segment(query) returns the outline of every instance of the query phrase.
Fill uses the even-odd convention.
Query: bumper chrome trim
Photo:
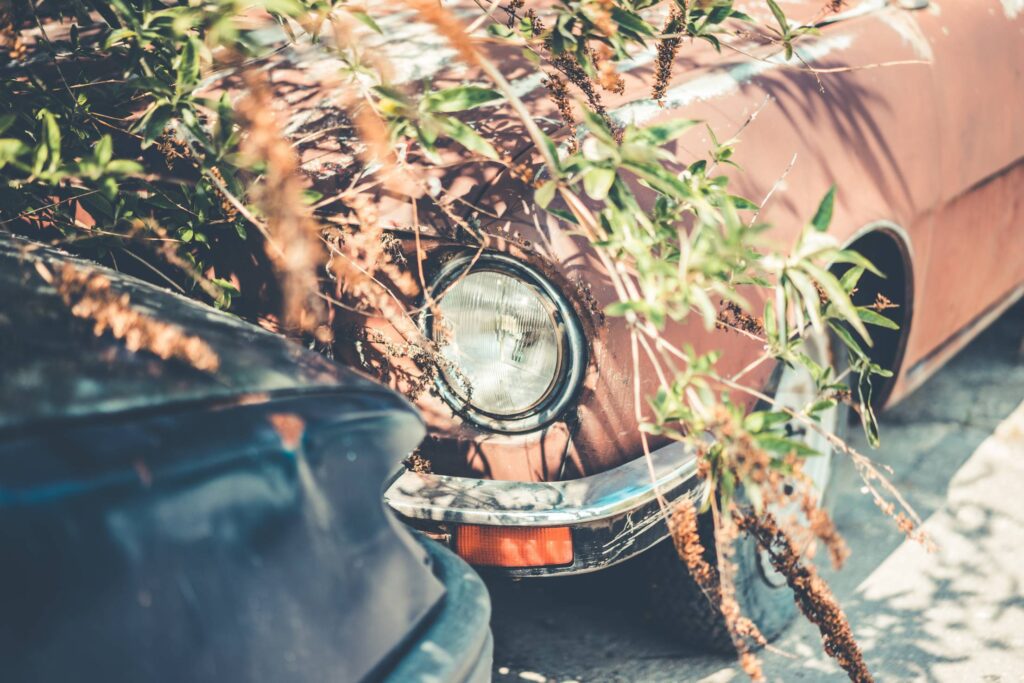
[[[554,567],[495,568],[503,573],[516,576],[535,576],[582,573],[618,563],[642,552],[669,535],[658,496],[670,503],[688,495],[696,501],[705,492],[696,476],[696,459],[692,451],[676,441],[652,453],[649,462],[644,456],[610,470],[578,479],[559,482],[496,481],[407,472],[398,476],[384,493],[389,506],[413,526],[432,533],[451,534],[461,524],[514,527],[569,526],[573,534],[574,562],[570,565]]]

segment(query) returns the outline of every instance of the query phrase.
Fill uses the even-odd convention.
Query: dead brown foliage
[[[318,297],[319,285],[317,270],[327,258],[319,237],[319,227],[303,196],[307,184],[299,172],[299,159],[293,147],[284,136],[273,106],[273,98],[264,73],[249,70],[245,75],[247,94],[235,105],[239,122],[245,133],[240,152],[251,163],[261,165],[264,171],[260,180],[253,189],[252,196],[263,217],[267,253],[278,274],[283,297],[282,310],[285,327],[304,332],[314,332],[320,341],[329,341],[331,334],[325,323],[327,315],[323,301]]]
[[[717,557],[713,565],[707,558],[707,551],[700,538],[698,527],[698,514],[694,503],[687,498],[675,505],[670,524],[672,538],[678,554],[707,599],[720,611],[737,653],[741,667],[753,681],[765,681],[760,661],[753,651],[754,646],[764,646],[767,642],[758,628],[749,618],[743,616],[736,597],[734,580],[736,568],[731,559],[737,528],[727,520],[718,519],[716,526],[715,548]]]
[[[806,618],[818,627],[822,640],[824,651],[846,671],[852,681],[859,683],[867,683],[873,680],[846,617],[825,581],[819,577],[812,564],[805,562],[793,541],[780,527],[770,513],[756,514],[748,513],[739,517],[737,522],[740,529],[753,535],[762,549],[766,552],[773,567],[784,576],[793,592],[796,603]]]
[[[99,336],[109,331],[115,338],[123,341],[127,349],[133,352],[143,350],[165,359],[177,359],[203,371],[217,371],[220,362],[218,356],[208,344],[198,337],[188,334],[178,326],[154,319],[132,307],[129,294],[115,291],[107,277],[66,263],[58,273],[53,273],[40,263],[36,268],[41,276],[56,287],[57,291],[74,316],[92,322],[94,335]]]
[[[673,65],[681,43],[681,38],[675,37],[683,28],[683,15],[674,7],[662,29],[662,33],[673,37],[664,38],[658,43],[655,70],[655,78],[651,97],[659,103],[663,102],[671,78]]]

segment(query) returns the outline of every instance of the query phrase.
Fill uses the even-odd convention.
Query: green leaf
[[[583,177],[584,188],[588,196],[597,201],[602,201],[607,197],[608,193],[616,179],[616,174],[614,170],[600,167],[593,167]]]
[[[137,33],[133,30],[128,28],[116,28],[107,37],[103,43],[104,49],[108,49],[118,44],[137,37]]]
[[[94,156],[97,164],[101,167],[105,167],[111,160],[113,153],[113,143],[110,135],[103,135],[95,147]]]
[[[744,418],[743,425],[746,430],[753,433],[765,431],[785,423],[792,419],[788,413],[781,411],[755,411],[750,413]]]
[[[377,33],[383,35],[382,29],[370,15],[363,11],[349,10],[349,13],[356,19]]]
[[[502,24],[490,23],[487,27],[487,31],[489,35],[503,39],[508,39],[515,35],[515,31]]]
[[[872,385],[867,372],[861,372],[857,387],[857,394],[861,419],[866,439],[872,448],[876,448],[880,445],[879,430],[877,421],[872,402]]]
[[[143,166],[135,161],[124,159],[117,159],[109,162],[106,166],[106,171],[111,174],[118,175],[141,175],[144,171]]]
[[[861,360],[867,361],[868,357],[846,326],[835,321],[829,320],[828,325],[850,351]]]
[[[861,267],[870,272],[884,279],[887,276],[881,271],[868,259],[859,253],[851,249],[847,249],[838,252],[831,260],[832,264],[846,263]]]
[[[639,15],[621,8],[616,3],[612,3],[611,8],[612,20],[618,29],[627,31],[633,34],[636,39],[640,39],[641,36],[651,36],[655,35],[655,29]]]
[[[19,140],[11,138],[0,139],[0,169],[4,168],[7,164],[18,159],[28,148]]]
[[[438,117],[438,122],[445,134],[468,150],[494,160],[498,160],[498,155],[493,146],[468,125],[457,119],[450,117]]]
[[[815,402],[808,411],[811,415],[821,412],[829,410],[837,406],[838,402],[834,399],[826,399]]]
[[[106,176],[100,180],[100,186],[99,188],[102,195],[112,202],[116,196],[119,190],[118,184],[114,178],[109,176]]]
[[[618,146],[611,132],[602,118],[587,108],[583,108],[583,116],[586,127],[597,139],[611,146]]]
[[[819,232],[826,232],[832,220],[836,190],[836,186],[833,184],[822,200],[811,222],[812,226]]]
[[[231,282],[225,279],[217,277],[214,277],[210,279],[212,283],[229,293],[236,296],[240,294],[239,289]]]
[[[439,113],[449,113],[469,110],[494,101],[502,99],[502,95],[493,89],[476,86],[459,86],[429,93],[424,99],[422,107],[424,111]]]
[[[548,180],[535,190],[534,197],[535,201],[542,209],[546,209],[554,197],[557,187],[557,182],[553,180]]]
[[[175,92],[179,97],[187,93],[198,81],[200,70],[200,52],[201,46],[197,36],[189,36],[185,43],[179,56],[176,61],[177,73]]]
[[[738,195],[729,195],[736,209],[740,211],[757,211],[759,207],[757,204],[750,200]]]
[[[546,209],[548,213],[564,221],[573,225],[578,225],[579,222],[575,215],[565,209],[553,208],[549,208]]]
[[[762,434],[754,437],[758,445],[767,451],[783,455],[793,452],[800,456],[808,456],[819,455],[817,451],[801,441],[780,436],[773,434]]]
[[[763,314],[764,326],[767,338],[770,342],[777,334],[777,327],[775,321],[775,308],[771,299],[765,299]]]
[[[771,11],[779,25],[783,35],[787,35],[790,30],[787,18],[786,18],[785,14],[774,0],[767,0],[767,3]]]
[[[14,122],[16,119],[16,115],[12,114],[5,114],[0,116],[0,134],[4,133]]]
[[[731,8],[727,5],[720,5],[713,8],[711,12],[708,15],[705,24],[710,25],[715,25],[720,23],[731,15]]]
[[[676,119],[665,123],[653,125],[643,129],[644,137],[657,146],[661,146],[666,143],[679,137],[700,121],[685,119]]]
[[[804,302],[804,309],[807,313],[815,330],[821,330],[820,304],[818,292],[813,283],[807,275],[795,269],[787,269],[786,276],[799,293]]]
[[[890,319],[876,311],[866,307],[858,307],[857,312],[861,320],[869,324],[889,329],[895,330],[899,330],[899,325]]]
[[[840,279],[840,283],[844,290],[850,295],[856,287],[865,270],[864,266],[856,266],[846,271]]]
[[[143,139],[142,148],[147,148],[162,134],[175,111],[167,101],[162,102],[158,101],[152,104],[140,121],[139,127],[142,132]]]
[[[561,165],[557,147],[552,139],[547,135],[541,131],[542,141],[544,146],[548,154],[556,165],[556,167],[548,170],[553,174],[561,174]]]
[[[812,263],[807,262],[802,264],[805,271],[821,286],[830,302],[846,322],[857,331],[868,346],[872,346],[871,337],[859,316],[848,295],[843,289],[835,276]]]
[[[61,144],[61,135],[59,126],[56,117],[49,111],[43,108],[38,115],[42,122],[42,140],[47,152],[49,163],[49,169],[54,170],[60,164]]]

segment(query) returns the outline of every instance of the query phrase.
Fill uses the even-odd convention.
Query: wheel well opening
[[[905,344],[912,318],[913,308],[913,281],[907,244],[894,228],[878,227],[855,239],[848,247],[866,257],[884,274],[884,278],[869,272],[865,272],[851,298],[856,306],[869,306],[883,297],[897,306],[882,312],[899,326],[899,330],[892,330],[872,325],[869,329],[874,345],[865,349],[873,362],[893,372],[893,378],[875,378],[872,401],[877,408],[883,406],[889,397],[902,360]],[[844,264],[833,269],[840,276],[852,267]]]

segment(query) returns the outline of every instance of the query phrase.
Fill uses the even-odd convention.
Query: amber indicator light
[[[573,550],[570,528],[566,527],[547,527],[531,528],[465,525],[458,527],[455,536],[455,547],[457,554],[471,564],[487,566],[513,567],[534,567],[572,564]]]

